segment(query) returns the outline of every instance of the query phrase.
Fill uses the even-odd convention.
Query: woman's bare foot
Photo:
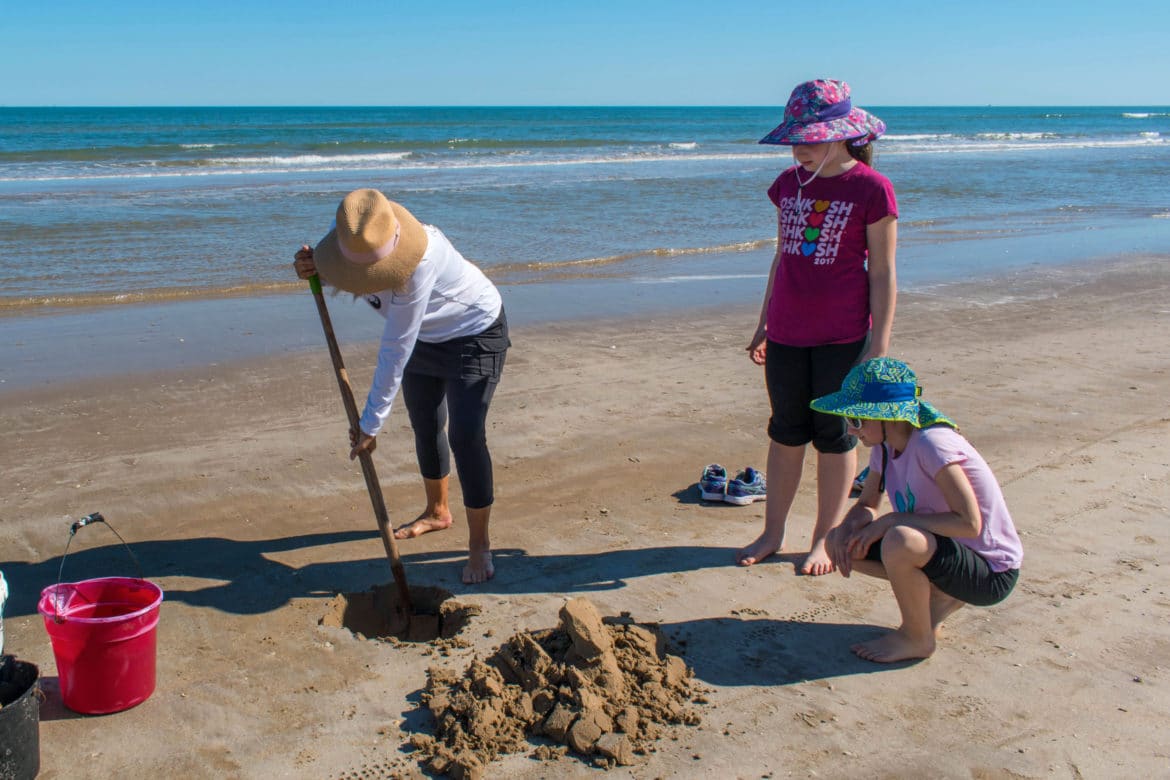
[[[913,640],[899,630],[895,630],[877,639],[853,645],[850,650],[863,659],[879,663],[889,663],[910,659],[928,658],[934,652],[935,644],[933,636],[921,641]]]
[[[752,543],[737,552],[737,564],[741,566],[750,566],[760,562],[778,552],[783,552],[783,539],[777,540],[769,538],[767,534],[763,534]]]
[[[469,555],[469,560],[463,571],[462,580],[463,584],[479,584],[485,582],[494,576],[494,568],[492,556],[490,550],[472,551]]]
[[[418,518],[411,522],[399,526],[394,532],[395,539],[411,539],[433,531],[448,529],[452,523],[451,515],[436,516],[424,511]]]
[[[800,573],[804,575],[819,576],[832,573],[835,569],[826,551],[824,538],[815,542],[800,568]]]

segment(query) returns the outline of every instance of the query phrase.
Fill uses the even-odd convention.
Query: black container
[[[39,772],[39,714],[40,710],[39,675],[38,667],[31,663],[17,660],[11,655],[0,656],[0,740],[0,780],[32,780]]]

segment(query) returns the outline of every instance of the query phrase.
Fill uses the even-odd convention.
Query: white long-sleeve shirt
[[[424,225],[429,245],[402,292],[389,290],[363,296],[372,307],[386,319],[377,360],[377,365],[360,424],[363,432],[375,437],[384,425],[400,386],[405,367],[418,340],[432,344],[481,333],[496,321],[502,311],[502,299],[497,289],[478,267],[465,259],[437,227]]]

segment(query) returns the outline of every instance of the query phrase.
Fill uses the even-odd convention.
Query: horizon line
[[[0,109],[187,109],[200,108],[229,109],[532,109],[536,108],[559,109],[610,109],[621,108],[640,109],[711,108],[726,109],[775,109],[782,104],[638,104],[631,103],[601,104],[428,104],[396,105],[360,104],[224,104],[199,103],[183,104],[0,104]],[[1125,103],[1080,104],[1004,103],[958,103],[952,104],[866,103],[873,108],[1128,108],[1160,108],[1170,109],[1170,105]]]

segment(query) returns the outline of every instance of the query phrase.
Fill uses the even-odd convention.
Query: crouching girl
[[[847,578],[853,570],[889,580],[901,613],[901,626],[880,638],[852,646],[858,656],[878,663],[929,657],[935,649],[936,630],[944,619],[965,604],[988,606],[1004,600],[1015,587],[1023,549],[997,480],[983,458],[959,432],[955,423],[922,399],[915,373],[903,362],[886,357],[868,360],[849,371],[840,391],[811,401],[813,410],[845,418],[848,428],[871,448],[869,470],[861,494],[842,522],[827,536],[826,549],[834,566]],[[883,490],[894,510],[882,515],[878,510]]]

